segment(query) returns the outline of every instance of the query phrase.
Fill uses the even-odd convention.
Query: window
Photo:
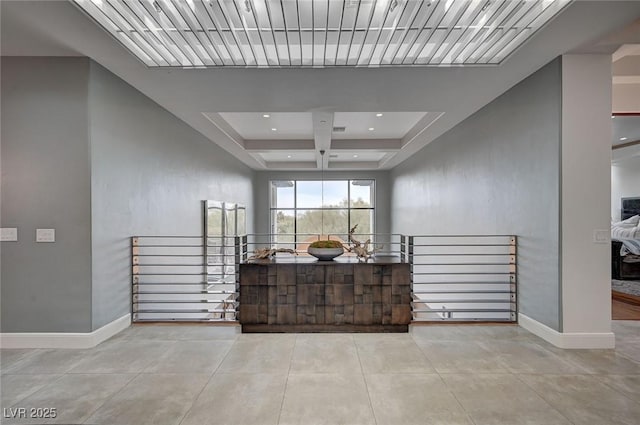
[[[274,242],[280,247],[289,247],[318,238],[313,235],[334,235],[346,242],[349,229],[357,224],[356,234],[369,236],[375,232],[375,180],[297,180],[276,180],[271,182],[271,232],[274,236]]]

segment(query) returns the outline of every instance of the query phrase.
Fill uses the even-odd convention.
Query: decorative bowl
[[[308,254],[312,255],[321,261],[331,261],[336,257],[341,255],[345,252],[343,247],[333,248],[321,248],[309,247],[307,250]]]

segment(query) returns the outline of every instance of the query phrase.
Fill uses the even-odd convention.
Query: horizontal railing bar
[[[148,273],[144,273],[138,272],[140,273],[135,273],[132,275],[137,276],[186,276],[190,276],[207,275],[207,273]]]
[[[154,264],[146,263],[139,263],[134,265],[144,267],[200,267],[211,266],[211,264],[201,264],[203,263],[197,264],[162,264],[152,263]]]
[[[133,285],[190,285],[204,285],[208,286],[213,285],[232,285],[236,282],[139,282],[137,283],[133,283]],[[234,276],[230,274],[229,276]]]
[[[413,272],[412,275],[505,275],[514,274],[509,272],[442,272],[438,273],[434,272]]]
[[[422,291],[415,291],[414,289],[413,294],[450,294],[448,293],[455,294],[490,294],[488,293],[495,294],[510,294],[515,293],[515,291],[495,290],[444,290]]]
[[[436,285],[457,284],[515,284],[515,282],[505,281],[457,281],[445,282],[440,281],[436,282],[413,282],[413,285]]]
[[[201,294],[224,295],[229,295],[238,294],[238,291],[210,291],[205,290],[201,291],[189,291],[185,292],[171,291],[148,291],[134,292],[134,294],[147,295],[169,295],[173,294],[178,295],[197,295]]]
[[[170,245],[166,244],[156,245],[144,245],[138,244],[133,246],[136,248],[202,248],[205,246],[204,244],[200,245]]]
[[[508,299],[441,299],[419,299],[414,298],[412,302],[422,304],[424,303],[429,304],[438,304],[445,303],[458,304],[458,303],[462,304],[475,303],[479,304],[492,303],[498,303],[509,304],[513,302],[512,300]]]
[[[136,313],[219,313],[236,312],[235,308],[230,309],[166,309],[162,309],[158,310],[154,309],[147,309],[149,310],[139,309],[134,311],[134,315]]]
[[[246,235],[247,237],[264,236],[327,236],[331,236],[348,235],[348,233],[330,233],[326,234],[310,233],[251,233]],[[355,236],[364,235],[369,235],[392,236],[396,236],[401,237],[405,235],[397,233],[359,233]]]
[[[201,254],[136,254],[133,256],[142,257],[199,257],[203,257],[203,255]]]
[[[413,266],[508,266],[516,264],[514,263],[420,263],[418,264],[414,263]]]
[[[442,309],[433,310],[413,309],[413,313],[435,313],[433,314],[442,313],[497,313],[495,312],[510,313],[516,310],[508,309],[448,309],[444,308]]]
[[[173,318],[169,319],[165,318],[143,318],[145,319],[138,318],[134,320],[137,322],[216,322],[237,323],[237,320],[233,319],[229,319],[223,317],[219,318]]]
[[[410,255],[414,257],[437,256],[512,256],[516,254],[502,253],[440,253],[420,254],[414,253]]]
[[[459,244],[413,244],[413,247],[445,247],[449,246],[454,247],[481,247],[479,246],[488,247],[509,247],[514,245],[508,244],[471,244],[461,243]]]
[[[204,237],[202,235],[196,236],[173,235],[168,235],[164,236],[160,235],[161,236],[155,235],[137,235],[139,236],[134,236],[131,238],[144,238],[149,239],[170,238],[179,238],[183,239],[196,238],[200,239]]]
[[[409,237],[413,237],[414,239],[423,238],[479,238],[495,238],[508,237],[510,238],[516,235],[479,235],[475,235],[408,235]]]
[[[412,322],[514,322],[514,320],[507,318],[502,317],[498,318],[487,317],[477,318],[443,318],[439,317],[429,318],[419,318],[413,317]]]
[[[225,304],[234,305],[238,303],[236,300],[177,300],[173,301],[169,300],[137,300],[136,303],[141,304]]]

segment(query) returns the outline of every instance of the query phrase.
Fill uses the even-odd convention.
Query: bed
[[[621,280],[630,279],[640,279],[640,197],[622,198],[622,204],[621,215],[622,221],[612,224],[611,232],[612,262],[612,278]]]

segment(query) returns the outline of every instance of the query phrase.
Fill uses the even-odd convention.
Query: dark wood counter
[[[243,332],[407,332],[411,317],[410,264],[402,262],[396,257],[377,257],[366,262],[359,262],[353,257],[340,257],[333,261],[318,261],[312,258],[303,256],[273,260],[260,260],[240,265],[240,321]]]

